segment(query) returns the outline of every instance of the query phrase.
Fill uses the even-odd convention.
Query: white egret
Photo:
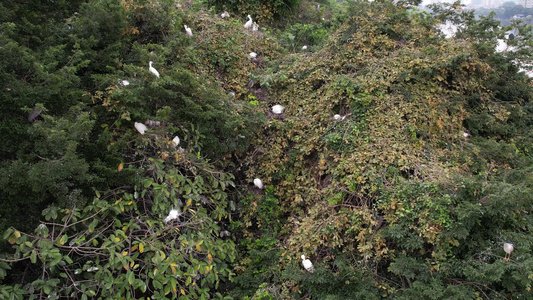
[[[251,59],[255,59],[257,57],[257,53],[253,52],[250,52],[249,55],[250,60]]]
[[[122,80],[121,83],[123,86],[127,86],[131,84],[130,83],[128,80]]]
[[[464,138],[468,138],[470,136],[467,132],[463,132],[462,135]]]
[[[159,72],[153,67],[152,66],[153,62],[151,60],[149,63],[149,71],[159,78],[160,76]]]
[[[261,180],[259,178],[255,178],[253,182],[254,182],[254,184],[257,188],[261,189],[263,188],[263,184]]]
[[[504,259],[506,261],[510,261],[510,257],[512,252],[513,252],[514,248],[514,244],[510,242],[505,242],[503,247],[505,252],[506,252],[506,255]]]
[[[178,218],[180,214],[178,209],[173,209],[171,210],[170,210],[169,214],[164,220],[165,223],[167,223],[173,220]]]
[[[283,106],[278,104],[279,105],[275,105],[272,107],[272,111],[274,114],[278,114],[278,115],[283,113],[285,108]]]
[[[176,147],[179,145],[180,141],[179,137],[177,136],[175,136],[171,142],[175,148]]]
[[[141,123],[137,122],[135,122],[134,125],[137,131],[143,135],[146,131],[147,130],[147,126]]]
[[[301,255],[302,261],[302,263],[305,269],[311,273],[313,273],[314,272],[314,268],[312,262],[310,260],[305,258],[305,255]]]
[[[193,36],[192,31],[187,25],[184,25],[184,26],[186,33],[187,37],[191,37]]]
[[[245,29],[249,29],[251,28],[253,23],[252,19],[250,15],[247,16],[247,17],[249,20],[245,23],[244,27]]]
[[[307,50],[308,46],[307,45],[303,45],[305,46],[302,46],[302,50]]]
[[[254,22],[252,28],[253,31],[258,31],[259,27],[257,23]]]
[[[222,19],[229,17],[230,17],[229,13],[226,11],[225,11],[220,15]]]
[[[335,114],[334,117],[335,120],[341,120],[342,119],[341,115],[337,114]]]

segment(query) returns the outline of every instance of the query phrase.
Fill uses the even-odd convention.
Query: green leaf
[[[62,257],[59,253],[58,256],[53,259],[50,263],[51,268],[52,267],[59,263],[61,261]]]
[[[126,276],[127,280],[130,285],[133,285],[134,281],[135,281],[135,277],[134,273],[130,270],[128,270]]]
[[[4,232],[3,239],[8,239],[10,237],[14,230],[13,228],[9,228]]]
[[[73,260],[68,256],[66,255],[63,257],[66,262],[70,264],[74,263],[73,262]]]

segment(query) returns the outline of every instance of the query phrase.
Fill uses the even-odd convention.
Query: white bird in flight
[[[159,78],[160,76],[159,72],[153,67],[152,66],[153,62],[151,60],[149,63],[149,71]]]
[[[314,268],[312,262],[308,259],[305,258],[305,255],[301,255],[302,261],[302,263],[304,267],[308,272],[312,273],[314,272]]]
[[[192,31],[187,25],[184,25],[184,26],[186,33],[187,37],[191,37],[193,36]]]
[[[285,108],[283,106],[278,104],[279,105],[275,105],[272,107],[272,111],[274,114],[278,114],[278,115],[283,113]]]
[[[143,136],[146,131],[147,129],[147,126],[141,123],[137,122],[135,122],[134,125],[137,131],[142,134]]]
[[[250,29],[250,27],[252,27],[253,22],[251,17],[249,14],[247,17],[249,20],[245,23],[244,28],[246,29]]]

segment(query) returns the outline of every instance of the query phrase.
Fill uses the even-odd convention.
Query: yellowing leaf
[[[19,231],[15,231],[14,234],[15,238],[20,238],[21,237],[21,233]]]
[[[119,237],[115,237],[115,241],[118,242],[120,242],[120,238]]]
[[[196,244],[196,249],[199,251],[201,251],[201,245],[200,244]]]
[[[208,254],[208,259],[211,264],[213,262],[213,258],[211,254]]]
[[[128,251],[123,251],[122,254],[122,256],[127,256],[128,255]]]
[[[189,198],[187,201],[186,205],[189,206],[191,205],[192,201],[193,200]]]
[[[142,253],[144,252],[144,245],[145,244],[141,243],[139,245],[139,252]]]
[[[67,241],[68,240],[68,236],[67,235],[63,235],[60,240],[60,245],[64,245]]]
[[[181,294],[184,295],[185,295],[185,293],[184,289],[180,289]]]
[[[209,270],[212,270],[213,266],[211,265],[206,267],[206,271],[205,274],[207,274],[211,271]]]
[[[122,171],[123,167],[123,163],[121,162],[118,167],[118,172]]]

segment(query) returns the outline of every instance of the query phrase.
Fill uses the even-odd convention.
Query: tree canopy
[[[519,19],[504,27],[492,15],[476,17],[473,11],[462,10],[459,2],[431,7],[431,12],[417,9],[418,1],[180,1],[95,0],[89,1],[5,1],[0,7],[5,12],[0,18],[0,127],[3,133],[0,139],[0,217],[0,299],[105,299],[120,296],[130,299],[529,299],[533,282],[533,216],[533,89],[528,72],[531,68],[532,27]],[[440,24],[456,24],[452,38],[442,33]],[[258,30],[243,28],[249,13],[258,24]],[[510,261],[505,260],[504,242],[514,243]],[[314,273],[302,266],[302,254],[313,263]],[[283,113],[272,112],[273,105],[283,105]],[[184,25],[192,29],[192,37],[185,34]],[[148,70],[150,61],[160,77]],[[265,186],[252,184],[257,177]],[[219,16],[227,10],[231,17]],[[506,50],[496,50],[502,42]]]

